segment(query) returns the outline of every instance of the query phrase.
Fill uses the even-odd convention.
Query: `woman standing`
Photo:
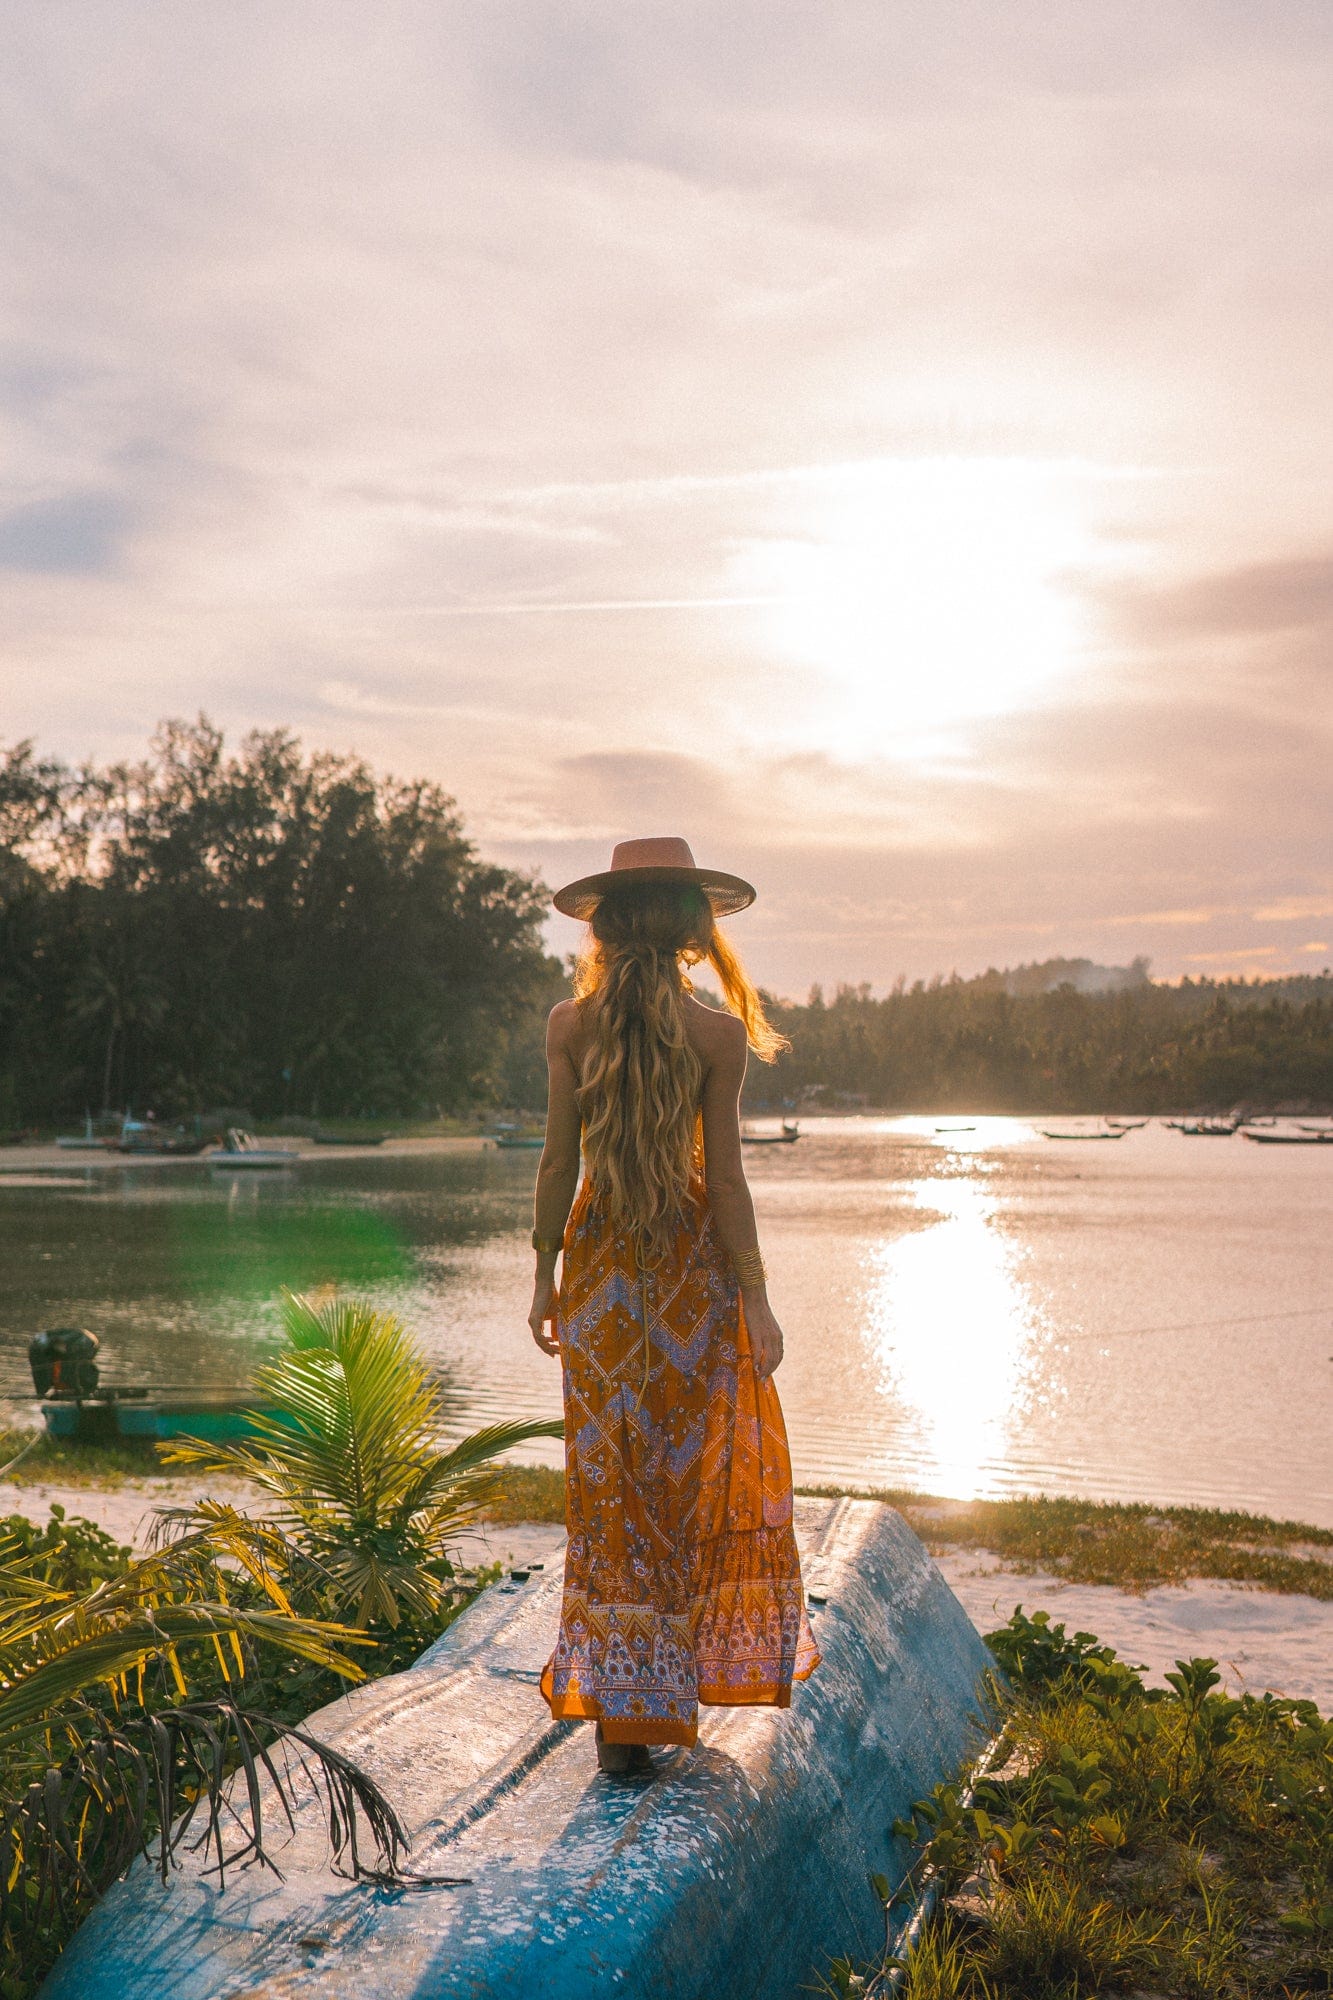
[[[612,1774],[652,1769],[645,1745],[694,1743],[699,1703],[789,1705],[793,1680],[807,1677],[819,1662],[806,1617],[793,1527],[790,1459],[773,1374],[782,1357],[783,1335],[770,1305],[741,1154],[738,1105],[748,1048],[767,1061],[784,1045],[714,920],[752,903],[755,891],[739,878],[698,869],[684,839],[656,838],[619,843],[608,871],[571,884],[554,898],[557,909],[590,922],[591,937],[576,974],[576,998],[556,1005],[548,1023],[549,1111],[535,1204],[536,1279],[529,1322],[539,1347],[563,1360],[568,1543],[560,1634],[541,1687],[555,1717],[596,1719],[599,1766]],[[683,968],[709,960],[731,1011],[708,1008],[694,998]]]

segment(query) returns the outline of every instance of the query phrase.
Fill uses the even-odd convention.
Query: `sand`
[[[1230,1691],[1275,1692],[1315,1701],[1325,1715],[1333,1713],[1333,1603],[1231,1583],[1200,1580],[1135,1593],[1108,1586],[1072,1584],[1048,1575],[1014,1572],[988,1551],[970,1549],[937,1556],[941,1571],[976,1626],[983,1633],[1004,1622],[1019,1602],[1029,1614],[1043,1608],[1071,1630],[1088,1630],[1130,1662],[1147,1667],[1147,1680],[1158,1685],[1177,1659],[1205,1655],[1217,1658]],[[184,1480],[146,1477],[106,1488],[0,1482],[0,1516],[15,1511],[44,1522],[52,1503],[98,1523],[125,1545],[143,1547],[158,1507],[186,1504],[192,1485]],[[500,1562],[517,1568],[560,1560],[564,1532],[551,1522],[485,1526],[465,1538],[460,1553],[467,1564]],[[208,1491],[254,1511],[255,1490],[239,1482],[213,1481]]]
[[[1333,1713],[1333,1602],[1221,1581],[1195,1579],[1185,1584],[1153,1587],[1138,1594],[1111,1586],[1072,1584],[1051,1576],[1010,1572],[991,1552],[970,1549],[937,1556],[942,1573],[982,1633],[1004,1623],[1019,1603],[1029,1615],[1042,1608],[1071,1631],[1090,1631],[1130,1663],[1148,1668],[1144,1679],[1159,1686],[1178,1658],[1208,1656],[1218,1660],[1225,1686],[1233,1693],[1268,1691],[1315,1701],[1325,1715]]]

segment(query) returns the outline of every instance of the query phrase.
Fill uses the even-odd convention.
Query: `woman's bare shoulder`
[[[710,1061],[728,1057],[736,1059],[745,1048],[747,1037],[744,1023],[730,1011],[704,1005],[692,996],[687,996],[686,1020],[688,1032],[697,1050]]]
[[[565,1049],[570,1048],[578,1035],[581,1024],[581,1017],[578,1002],[571,997],[557,1002],[552,1008],[548,1017],[547,1032],[548,1048]]]

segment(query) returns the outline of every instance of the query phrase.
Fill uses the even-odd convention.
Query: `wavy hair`
[[[707,899],[694,884],[627,885],[603,896],[591,920],[589,941],[576,966],[575,993],[588,1035],[578,1096],[589,1177],[609,1194],[613,1214],[633,1233],[642,1266],[661,1262],[687,1203],[691,1179],[702,1163],[698,1124],[702,1068],[687,1035],[684,1000],[691,988],[685,967],[708,961],[718,976],[727,1005],[745,1024],[750,1047],[762,1061],[771,1062],[789,1043],[768,1022],[760,996],[715,924]]]

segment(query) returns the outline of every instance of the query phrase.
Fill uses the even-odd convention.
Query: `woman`
[[[571,884],[553,899],[558,910],[590,921],[591,938],[577,970],[574,999],[555,1006],[548,1026],[549,1110],[535,1203],[536,1278],[529,1323],[538,1346],[563,1360],[568,1543],[561,1629],[541,1687],[555,1717],[596,1719],[599,1767],[615,1775],[652,1769],[646,1745],[694,1743],[698,1703],[789,1705],[793,1680],[807,1677],[819,1662],[807,1621],[793,1531],[790,1460],[773,1374],[783,1355],[783,1335],[770,1305],[741,1155],[738,1105],[748,1047],[770,1062],[784,1043],[766,1021],[760,999],[714,921],[753,902],[755,890],[738,878],[698,869],[682,838],[622,841],[607,872]],[[730,1012],[695,1000],[683,968],[707,960],[717,974]],[[575,1201],[582,1148],[587,1174]]]

